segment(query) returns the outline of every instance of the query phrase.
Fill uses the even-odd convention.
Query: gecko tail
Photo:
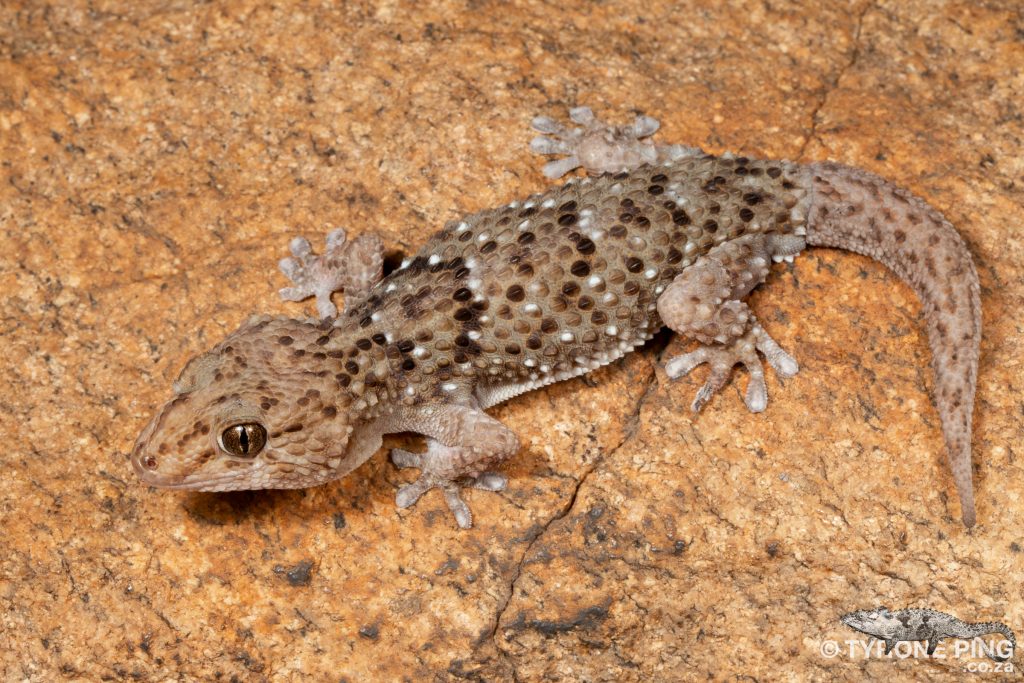
[[[812,189],[806,239],[808,245],[840,248],[867,255],[887,266],[914,289],[922,303],[932,355],[935,389],[935,403],[940,416],[951,469],[960,500],[963,523],[970,528],[976,522],[972,483],[971,432],[981,331],[980,287],[977,274],[967,246],[952,225],[934,208],[908,192],[871,173],[826,161],[807,166]]]

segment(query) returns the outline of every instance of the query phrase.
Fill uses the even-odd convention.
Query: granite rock
[[[956,680],[972,660],[850,656],[840,614],[867,606],[930,606],[969,620],[998,620],[1024,627],[1022,475],[1024,318],[1024,136],[1019,93],[1024,92],[1024,18],[1016,1],[783,2],[430,3],[108,2],[13,0],[0,5],[0,321],[6,359],[0,368],[0,672],[5,680],[77,679],[667,681],[694,678],[859,680],[867,676]],[[527,152],[530,118],[585,103],[612,120],[642,111],[662,120],[661,139],[758,156],[839,160],[877,172],[927,198],[958,226],[976,258],[983,288],[984,331],[974,434],[979,526],[964,530],[944,457],[918,304],[911,291],[878,264],[847,253],[816,249],[777,269],[751,302],[771,334],[800,360],[803,372],[784,384],[769,377],[770,409],[752,417],[742,405],[743,374],[696,418],[687,406],[703,375],[668,383],[660,359],[686,347],[668,336],[594,375],[523,396],[492,411],[523,437],[506,494],[468,493],[478,524],[470,532],[457,531],[436,492],[408,511],[394,509],[394,492],[409,477],[378,456],[343,481],[306,491],[209,494],[157,491],[136,482],[124,454],[184,363],[257,311],[309,315],[311,309],[278,301],[275,263],[294,234],[379,231],[393,255],[411,252],[448,219],[542,189],[541,162]],[[830,640],[843,646],[838,657],[821,654]]]

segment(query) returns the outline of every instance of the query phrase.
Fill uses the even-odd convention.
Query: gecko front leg
[[[315,295],[318,313],[321,318],[331,318],[339,313],[331,298],[334,292],[345,292],[345,305],[349,308],[366,297],[372,287],[381,279],[383,270],[383,243],[376,234],[364,234],[349,242],[344,229],[336,229],[327,234],[324,253],[320,255],[314,254],[308,240],[302,237],[293,238],[289,245],[292,256],[279,261],[279,269],[292,281],[294,286],[283,288],[278,292],[282,299],[288,301],[300,301]]]
[[[762,352],[771,367],[782,377],[794,376],[800,370],[797,362],[776,343],[760,325],[743,299],[766,278],[773,258],[793,256],[804,248],[804,238],[795,235],[757,234],[742,237],[719,245],[682,272],[666,289],[657,301],[659,314],[666,325],[679,334],[699,341],[704,345],[695,351],[672,358],[664,368],[671,379],[683,376],[705,362],[712,368],[709,379],[698,392],[691,407],[696,413],[726,384],[735,365],[743,364],[751,375],[744,401],[751,412],[761,412],[767,407],[767,392],[762,365],[756,352]]]
[[[701,153],[697,149],[680,145],[665,145],[649,139],[661,127],[657,119],[644,115],[637,115],[632,125],[616,126],[606,124],[596,117],[589,107],[576,107],[569,110],[571,120],[581,126],[570,129],[548,117],[538,116],[532,120],[533,129],[545,134],[534,138],[529,145],[533,152],[545,155],[564,155],[564,158],[548,162],[543,168],[544,175],[554,180],[581,166],[590,175],[628,171],[645,164],[650,164]]]
[[[415,408],[404,413],[397,419],[403,429],[427,435],[427,451],[421,454],[393,448],[391,455],[394,464],[402,468],[413,467],[421,470],[420,477],[414,482],[401,488],[396,495],[396,503],[399,508],[406,508],[416,503],[423,494],[433,488],[440,488],[460,528],[472,527],[472,514],[467,504],[462,499],[458,489],[468,487],[491,491],[502,491],[508,482],[504,476],[487,470],[515,453],[519,448],[519,440],[509,428],[474,406],[441,404]]]

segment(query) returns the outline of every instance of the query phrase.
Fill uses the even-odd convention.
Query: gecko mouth
[[[144,462],[145,458],[142,453],[134,452],[131,457],[131,461],[134,472],[142,483],[159,488],[175,490],[219,491],[238,490],[248,488],[243,482],[245,478],[240,471],[229,471],[213,473],[166,474],[147,468]],[[249,467],[259,466],[259,462],[252,462]],[[251,475],[252,470],[248,469],[245,473]]]

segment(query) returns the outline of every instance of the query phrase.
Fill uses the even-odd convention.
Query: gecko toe
[[[351,241],[347,239],[346,231],[340,228],[331,231],[325,238],[324,254],[315,254],[309,241],[303,237],[295,237],[289,243],[290,256],[280,260],[278,264],[280,270],[293,284],[278,291],[284,301],[299,301],[315,296],[318,314],[322,319],[337,316],[338,310],[331,298],[333,293],[344,291],[347,304],[356,303],[382,277],[383,257],[383,245],[379,238],[373,235],[362,235]]]
[[[405,450],[401,449],[392,449],[390,454],[393,465],[403,469],[408,468],[422,469],[423,465],[423,455]]]
[[[400,488],[396,495],[395,501],[398,508],[404,509],[414,505],[421,497],[425,493],[435,485],[425,478],[421,477],[414,482]]]
[[[453,484],[450,484],[442,487],[446,503],[455,518],[457,525],[463,529],[468,529],[472,527],[472,514],[470,509],[467,504],[463,501],[460,494],[459,487]]]
[[[476,475],[451,476],[441,474],[434,469],[430,451],[424,454],[398,449],[391,449],[391,460],[399,468],[416,468],[421,470],[420,476],[412,483],[401,487],[396,494],[395,502],[398,508],[403,509],[411,507],[427,492],[435,488],[441,490],[458,526],[463,529],[471,528],[473,518],[470,508],[461,497],[461,488],[471,488],[498,493],[507,487],[507,479],[504,475],[494,472],[486,472]]]
[[[665,370],[670,379],[677,379],[687,374],[700,365],[707,363],[711,369],[708,380],[697,393],[691,406],[692,412],[699,412],[727,383],[736,365],[743,365],[750,377],[743,401],[752,414],[762,412],[767,408],[768,395],[763,364],[757,353],[761,352],[769,364],[781,378],[788,378],[798,373],[799,367],[795,359],[783,350],[760,326],[755,324],[748,332],[727,344],[711,344],[702,346],[691,352],[671,358],[665,365]]]
[[[566,158],[549,161],[542,167],[545,177],[556,179],[581,167],[590,175],[596,176],[603,173],[624,171],[657,161],[658,152],[654,142],[648,139],[661,127],[657,120],[645,115],[638,115],[631,124],[616,126],[603,123],[589,107],[576,107],[569,110],[569,117],[576,127],[566,127],[547,117],[535,117],[532,122],[532,127],[545,135],[534,138],[530,144],[530,149],[536,153],[546,155],[562,155]]]
[[[485,472],[472,479],[470,486],[477,489],[494,492],[504,491],[507,488],[508,480],[506,476],[495,472]]]

